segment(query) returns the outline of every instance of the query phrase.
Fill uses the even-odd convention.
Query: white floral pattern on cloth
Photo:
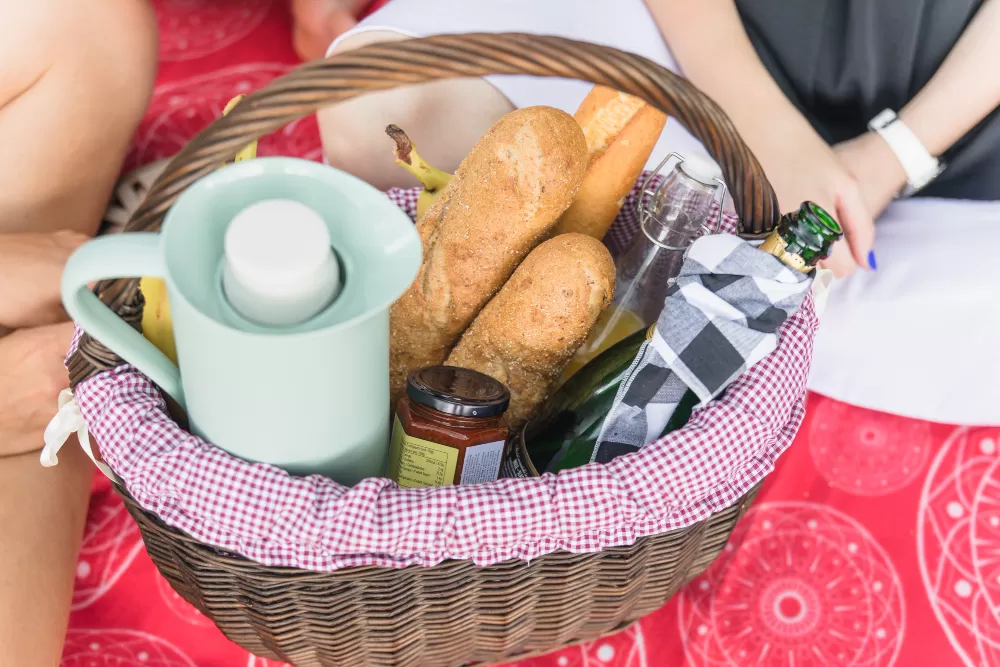
[[[917,554],[921,573],[930,604],[949,642],[964,664],[970,667],[1000,664],[1000,449],[1000,428],[958,428],[940,448],[926,477],[919,504],[917,522]]]
[[[843,513],[816,503],[773,502],[756,505],[738,525],[723,554],[706,573],[695,579],[680,595],[680,629],[690,664],[707,667],[754,665],[758,667],[798,667],[802,665],[840,665],[858,667],[891,667],[895,662],[904,638],[905,609],[902,584],[888,555],[861,525]]]
[[[127,170],[177,154],[192,138],[221,116],[225,105],[238,94],[247,94],[259,89],[276,77],[289,73],[295,66],[283,63],[260,62],[228,67],[156,87],[144,118],[137,131],[126,161]],[[258,146],[258,156],[292,156],[317,161],[321,160],[322,154],[318,130],[314,115],[287,124],[275,132],[261,139]]]
[[[554,551],[591,552],[696,523],[732,505],[772,470],[775,460],[790,444],[803,417],[806,378],[817,322],[810,298],[781,328],[778,349],[733,383],[722,397],[694,413],[687,427],[607,465],[592,465],[534,479],[501,481],[482,485],[403,489],[386,479],[368,479],[349,489],[322,477],[295,478],[272,466],[243,462],[181,429],[166,415],[164,399],[148,379],[126,364],[77,386],[76,398],[105,461],[121,477],[138,503],[168,524],[200,540],[267,565],[326,571],[354,565],[405,566],[409,564],[433,565],[447,559],[464,559],[485,566],[513,558],[529,560]],[[609,247],[617,247],[639,227],[632,196],[609,234]],[[409,212],[416,192],[388,193]],[[727,215],[724,229],[734,231],[736,219]],[[688,452],[675,468],[679,451]]]
[[[85,630],[71,629],[67,634],[60,667],[198,667],[181,650],[166,640],[144,632],[122,629],[102,629],[96,630]]]
[[[268,659],[258,657],[250,655],[246,667],[293,667],[293,666],[268,660]]]
[[[931,454],[933,436],[930,424],[852,407],[842,403],[823,403],[812,419],[808,440],[810,452],[817,471],[835,488],[860,496],[883,496],[899,491],[917,480],[924,471]],[[854,415],[867,414],[869,419],[845,419],[849,412]]]
[[[607,637],[566,648],[554,660],[550,660],[554,667],[649,667],[656,656],[649,653],[641,624],[636,623],[623,631]],[[506,667],[522,667],[522,663],[512,663]]]
[[[158,19],[160,38],[159,58],[164,62],[170,62],[195,59],[221,50],[245,38],[264,21],[275,0],[242,0],[238,3],[216,0],[157,0],[153,5]]]
[[[128,569],[144,548],[138,527],[117,497],[110,494],[100,494],[92,497],[76,568],[72,610],[77,611],[89,607],[105,596]]]

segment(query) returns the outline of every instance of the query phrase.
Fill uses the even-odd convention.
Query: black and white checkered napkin
[[[785,266],[781,261],[731,234],[716,234],[698,238],[689,250],[680,273],[670,287],[653,336],[640,349],[621,386],[602,429],[591,461],[604,462],[633,451],[659,438],[688,388],[704,403],[719,395],[725,387],[776,348],[778,327],[799,308],[812,282],[809,276]]]

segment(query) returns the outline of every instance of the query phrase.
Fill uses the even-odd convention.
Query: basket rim
[[[323,477],[294,477],[272,466],[242,461],[182,430],[168,415],[162,394],[130,365],[107,371],[76,386],[76,399],[103,458],[142,508],[198,541],[266,565],[325,571],[368,565],[400,568],[410,564],[433,565],[453,558],[484,566],[512,559],[529,560],[554,551],[594,552],[693,524],[733,504],[770,471],[777,456],[789,445],[804,413],[805,386],[813,340],[818,323],[811,294],[799,310],[780,327],[777,350],[738,379],[721,398],[694,412],[689,425],[634,453],[605,464],[593,464],[531,479],[507,479],[480,485],[402,489],[387,479],[369,479],[350,489]],[[669,469],[671,455],[729,457],[695,488],[682,488]],[[735,461],[731,451],[750,440],[753,447]],[[482,508],[497,510],[487,526]],[[573,510],[568,517],[557,511],[561,507]]]
[[[139,513],[159,531],[168,533],[172,539],[207,552],[214,558],[227,561],[230,566],[246,570],[247,573],[259,572],[263,565],[238,553],[226,551],[200,541],[181,530],[166,523],[156,515],[144,508],[132,497],[127,488],[117,481],[111,480],[111,486],[122,499],[131,514]],[[283,573],[298,579],[321,578],[331,574],[325,571],[307,570],[298,567],[281,565],[267,567],[269,574]],[[397,571],[401,569],[377,565],[359,565],[342,568],[336,572],[345,575],[389,571]],[[759,481],[749,492],[719,512],[739,508],[745,512],[746,508],[759,491],[761,484]],[[591,555],[597,552],[573,552],[557,550],[544,555],[543,558],[554,557],[576,558]],[[470,561],[458,559],[449,559],[437,564],[433,567],[466,567]],[[672,533],[682,533],[691,526],[639,537],[636,542],[666,535]],[[493,565],[514,564],[520,562],[516,559],[510,559]],[[633,547],[634,543],[629,545],[620,545],[610,549],[627,549]],[[424,567],[418,564],[411,564],[402,569]],[[607,549],[601,553],[608,553]]]

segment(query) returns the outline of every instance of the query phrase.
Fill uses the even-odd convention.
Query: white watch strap
[[[891,109],[886,109],[870,121],[869,128],[885,140],[901,164],[907,176],[908,186],[905,194],[911,194],[923,188],[937,177],[943,171],[940,161],[930,154],[913,132],[903,123]]]

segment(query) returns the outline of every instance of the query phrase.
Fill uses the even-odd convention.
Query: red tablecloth
[[[622,634],[520,664],[528,667],[692,665],[696,667],[846,665],[862,667],[1000,665],[1000,429],[970,429],[923,423],[851,407],[813,395],[804,427],[718,562],[664,608]],[[171,590],[147,558],[136,528],[104,478],[97,478],[77,574],[71,622],[63,660],[64,667],[262,667],[275,664],[252,656],[225,639],[216,628]],[[129,167],[175,153],[189,138],[218,115],[229,98],[256,88],[294,66],[286,4],[283,0],[157,0],[161,34],[160,81],[129,158]],[[261,153],[320,158],[316,123],[308,118],[261,142]]]

